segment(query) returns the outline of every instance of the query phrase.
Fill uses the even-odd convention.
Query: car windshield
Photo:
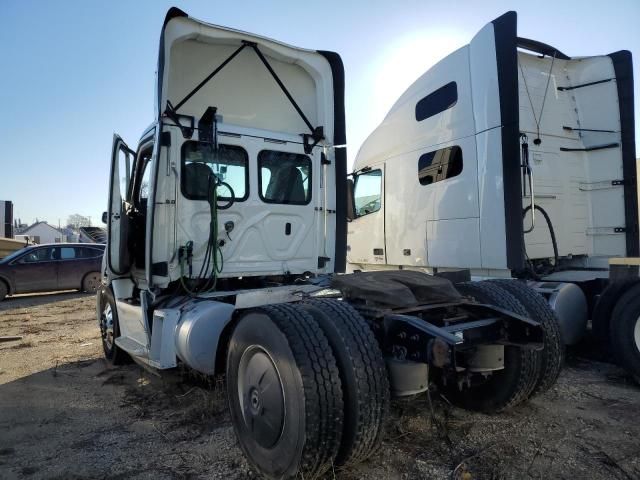
[[[24,253],[31,247],[26,247],[12,253],[4,258],[0,259],[0,264],[2,264],[7,263],[23,254]]]

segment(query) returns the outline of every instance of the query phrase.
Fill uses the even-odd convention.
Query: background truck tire
[[[618,363],[623,367],[640,383],[640,284],[636,284],[628,289],[618,300],[612,314],[610,326],[610,333],[611,349]]]
[[[504,369],[494,372],[483,383],[460,390],[458,385],[450,385],[446,387],[447,398],[464,408],[491,413],[498,412],[515,406],[528,399],[536,385],[539,374],[540,361],[535,351],[522,349],[514,346],[504,346]],[[526,316],[526,311],[513,295],[495,285],[485,282],[466,282],[455,286],[464,295],[473,297],[479,302],[496,306],[520,315]]]
[[[115,344],[115,339],[120,336],[119,322],[116,307],[115,300],[111,288],[107,287],[102,287],[97,296],[99,320],[102,340],[102,344],[106,360],[112,365],[119,365],[131,362],[131,357],[124,351]]]
[[[633,284],[638,283],[638,279],[628,279],[610,283],[603,291],[600,295],[592,313],[592,333],[595,339],[608,350],[610,347],[610,325],[612,314],[617,302],[620,298]]]
[[[555,384],[564,364],[565,348],[557,317],[543,296],[536,292],[520,280],[497,279],[486,282],[499,286],[510,293],[526,308],[526,316],[541,323],[544,333],[544,348],[541,353],[540,376],[531,395],[536,395],[546,392]]]
[[[241,316],[230,338],[227,359],[227,392],[233,425],[241,447],[247,459],[261,473],[270,479],[314,478],[324,472],[334,463],[340,444],[343,426],[343,399],[338,368],[327,339],[315,320],[305,309],[289,304],[265,306],[249,310]]]
[[[344,400],[344,424],[341,443],[336,460],[337,465],[353,464],[366,459],[376,452],[381,443],[385,419],[388,413],[390,391],[384,358],[373,333],[367,323],[353,307],[345,302],[333,299],[312,299],[299,304],[313,316],[327,337],[338,365]]]

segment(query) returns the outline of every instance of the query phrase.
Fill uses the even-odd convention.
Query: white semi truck
[[[487,280],[512,290],[521,286],[511,278],[524,280],[547,299],[559,318],[564,342],[570,345],[579,342],[591,317],[596,335],[611,346],[618,360],[640,379],[640,290],[637,259],[639,255],[637,178],[636,174],[632,61],[630,51],[573,59],[552,46],[517,36],[516,12],[509,12],[485,26],[468,44],[452,53],[423,74],[395,103],[382,123],[365,141],[355,160],[352,184],[355,201],[349,225],[348,258],[350,270],[418,270],[432,273],[466,269],[473,280]]]
[[[342,274],[346,268],[348,201],[344,115],[344,72],[338,53],[300,49],[273,40],[195,20],[174,7],[167,14],[160,36],[156,92],[156,116],[134,149],[114,135],[108,211],[104,215],[108,239],[104,262],[104,282],[97,295],[97,312],[106,359],[115,365],[131,359],[159,372],[184,366],[206,375],[225,374],[231,416],[241,449],[255,469],[269,479],[311,478],[335,465],[354,463],[371,456],[381,440],[390,397],[415,394],[435,383],[451,401],[468,408],[494,412],[509,408],[553,386],[563,359],[559,328],[551,308],[526,286],[514,295],[500,285],[461,285],[463,293],[474,293],[476,300],[461,295],[448,279],[419,272],[403,271]]]

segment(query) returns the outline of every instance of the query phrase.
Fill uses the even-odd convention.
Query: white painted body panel
[[[355,160],[354,172],[384,164],[384,210],[355,219],[350,225],[348,242],[352,252],[361,250],[375,234],[370,229],[376,222],[369,217],[385,217],[376,224],[384,227],[386,261],[368,265],[364,258],[350,255],[351,269],[367,269],[421,267],[429,271],[433,269],[467,268],[479,276],[509,277],[506,210],[519,207],[505,204],[504,162],[521,162],[521,158],[503,158],[501,103],[511,101],[500,91],[494,25],[490,22],[467,45],[452,53],[423,74],[398,100],[380,125],[364,142]],[[548,212],[557,237],[559,256],[569,262],[585,262],[576,258],[622,256],[626,255],[625,233],[613,229],[626,226],[623,186],[612,186],[611,181],[624,179],[621,147],[585,152],[561,151],[561,147],[582,149],[621,141],[620,110],[612,58],[605,56],[553,60],[548,56],[517,50],[518,91],[513,93],[519,103],[519,130],[527,135],[534,181],[535,202]],[[463,155],[463,170],[459,175],[426,185],[419,184],[418,161],[423,153],[435,151],[451,145],[461,146]],[[458,102],[425,120],[418,121],[415,114],[418,102],[450,82],[457,82]],[[553,259],[553,250],[549,230],[541,214],[537,211],[534,231],[524,235],[526,256],[531,259]],[[557,88],[604,80],[614,80],[587,87],[564,91]],[[566,127],[611,130],[611,133],[568,130]],[[523,209],[532,201],[528,192],[521,197]],[[540,119],[540,145],[533,144],[539,132],[534,118]],[[532,223],[528,213],[524,220],[524,230]]]

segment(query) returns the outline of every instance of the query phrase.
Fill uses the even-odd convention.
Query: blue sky
[[[300,47],[339,51],[345,64],[348,153],[351,162],[363,140],[376,127],[397,97],[423,72],[447,54],[468,42],[482,26],[511,8],[519,12],[519,35],[549,43],[570,56],[605,54],[622,49],[631,50],[635,57],[636,139],[640,139],[640,70],[639,0],[510,2],[506,1],[354,1],[292,2],[121,0],[109,1],[58,1],[2,0],[0,43],[0,200],[14,201],[14,215],[26,223],[44,219],[55,225],[74,213],[90,216],[97,225],[102,211],[106,209],[110,151],[113,132],[118,132],[132,147],[153,117],[153,90],[160,27],[167,9],[175,4],[193,17],[271,37]]]

